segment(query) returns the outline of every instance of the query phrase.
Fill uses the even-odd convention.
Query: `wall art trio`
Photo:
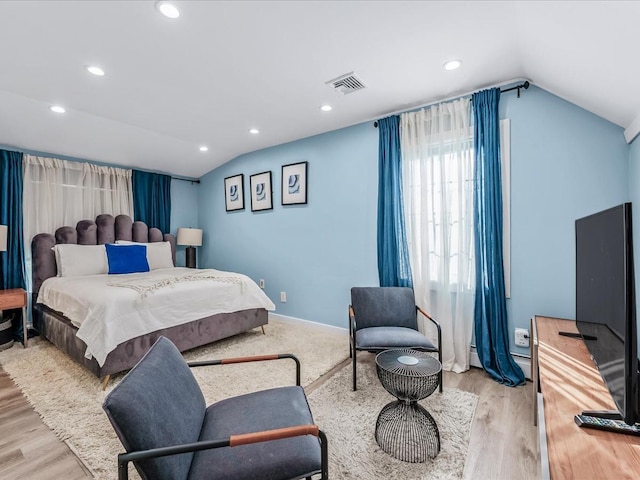
[[[308,161],[291,164],[283,165],[281,173],[281,205],[288,205],[307,204],[307,188],[308,184],[307,177]],[[249,180],[251,211],[261,211],[273,209],[273,200],[272,177],[271,170],[251,175]],[[224,178],[225,198],[226,212],[244,210],[244,173]]]

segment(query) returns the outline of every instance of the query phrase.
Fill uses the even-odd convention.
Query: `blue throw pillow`
[[[146,272],[150,271],[146,254],[146,246],[142,245],[121,245],[105,244],[109,269],[108,274],[124,274],[142,272]]]

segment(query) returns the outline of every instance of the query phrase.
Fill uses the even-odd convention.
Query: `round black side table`
[[[417,463],[425,461],[429,458],[435,458],[440,450],[440,440],[439,431],[435,421],[429,412],[417,402],[432,394],[438,388],[441,365],[437,359],[423,352],[410,349],[394,349],[381,352],[375,358],[378,376],[383,387],[398,399],[384,406],[376,421],[375,433],[376,441],[383,451],[402,461]]]

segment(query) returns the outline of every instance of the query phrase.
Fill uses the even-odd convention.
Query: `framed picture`
[[[307,161],[298,163],[285,165],[282,166],[282,188],[281,199],[282,205],[307,204]]]
[[[224,178],[225,194],[225,201],[226,211],[244,210],[245,207],[244,202],[244,174],[241,174]]]
[[[252,211],[256,211],[269,210],[273,208],[272,197],[272,187],[271,170],[250,176],[251,206]]]

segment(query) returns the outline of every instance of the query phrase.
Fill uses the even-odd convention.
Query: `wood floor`
[[[29,479],[48,480],[58,479],[72,480],[93,478],[73,453],[42,421],[4,370],[0,368],[0,478],[7,480]]]
[[[522,387],[511,388],[500,385],[489,378],[482,370],[473,368],[469,371],[459,375],[445,371],[444,386],[472,392],[480,396],[472,427],[469,450],[463,478],[471,480],[536,480],[540,478],[539,457],[537,443],[537,431],[532,422],[532,403],[531,382]],[[7,374],[0,367],[0,479],[71,480],[93,478],[64,442],[59,440],[55,434],[45,426]],[[312,390],[322,383],[339,368],[348,365],[348,360],[311,385],[307,390]]]
[[[472,392],[478,395],[479,399],[472,427],[468,454],[465,466],[464,479],[469,480],[485,479],[500,480],[537,480],[541,478],[538,443],[538,430],[533,424],[533,398],[531,381],[520,387],[506,387],[494,381],[481,369],[474,368],[462,374],[445,372],[444,386]]]

